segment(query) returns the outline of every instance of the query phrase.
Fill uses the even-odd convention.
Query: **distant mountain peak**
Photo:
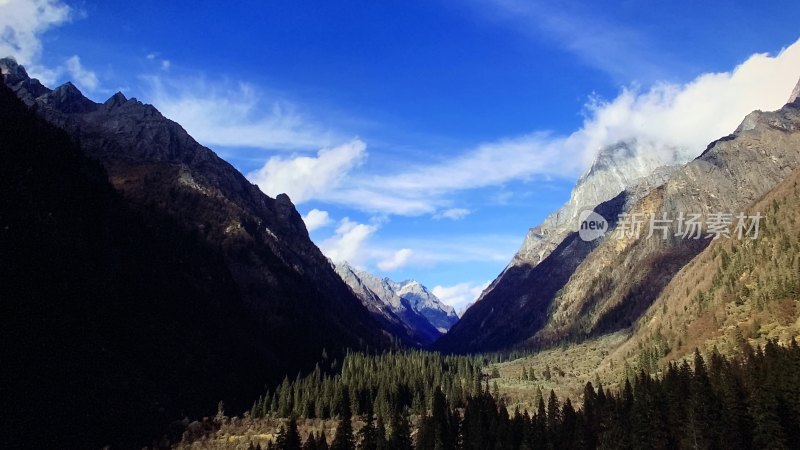
[[[19,65],[15,58],[10,56],[0,59],[0,73],[5,76],[18,78],[23,79],[29,79],[29,77],[23,66]]]
[[[353,268],[347,261],[336,264],[336,270],[348,285],[357,293],[366,306],[370,308],[369,302],[379,301],[387,307],[410,327],[426,334],[437,334],[446,333],[459,318],[452,307],[443,303],[429,290],[417,280],[405,280],[401,282],[397,282],[387,277],[380,277],[365,271]]]
[[[128,100],[126,96],[122,92],[118,91],[105,102],[104,101],[104,106],[109,109],[117,107],[127,102]]]
[[[43,85],[37,79],[31,79],[24,67],[17,62],[15,58],[10,56],[0,59],[0,71],[6,84],[15,92],[26,105],[31,106],[36,98],[52,91]]]
[[[77,87],[72,82],[66,82],[51,92],[49,96],[42,98],[45,104],[65,113],[85,113],[93,111],[97,109],[98,105],[85,97]]]

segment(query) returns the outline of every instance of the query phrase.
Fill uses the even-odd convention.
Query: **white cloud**
[[[322,240],[318,245],[324,254],[335,262],[347,261],[355,266],[368,270],[372,267],[387,272],[410,266],[421,267],[431,267],[444,263],[468,264],[474,262],[484,264],[504,264],[508,262],[519,247],[519,236],[483,234],[479,235],[452,235],[432,237],[409,237],[395,238],[383,236],[378,237],[378,233],[386,223],[385,219],[377,216],[371,218],[368,223],[361,223],[345,218],[341,220],[331,236]]]
[[[323,253],[329,258],[336,263],[346,261],[355,266],[361,266],[366,263],[366,257],[363,246],[367,239],[379,229],[378,225],[372,224],[364,224],[352,221],[348,218],[343,218],[333,236],[323,241],[319,246]]]
[[[415,216],[434,212],[441,200],[425,193],[383,190],[380,186],[370,186],[363,182],[366,176],[362,174],[358,176],[352,176],[338,188],[325,193],[318,199],[373,213],[393,214],[407,216]]]
[[[165,116],[181,124],[195,139],[207,146],[247,147],[274,150],[310,150],[328,146],[337,141],[341,142],[340,138],[297,112],[291,103],[279,100],[265,98],[265,94],[246,83],[232,83],[222,78],[209,82],[203,78],[168,78],[164,75],[143,77],[147,85],[147,97]],[[164,61],[160,62],[162,70],[169,68],[169,61],[164,68]],[[156,59],[158,54],[150,54],[148,59]]]
[[[161,61],[160,66],[162,70],[167,71],[170,69],[171,65],[171,61],[166,59]]]
[[[309,232],[322,228],[330,224],[332,221],[328,212],[316,209],[312,209],[303,217],[306,227]]]
[[[539,132],[482,144],[441,162],[418,163],[403,170],[381,175],[355,174],[338,188],[325,193],[320,199],[371,212],[405,215],[417,215],[431,213],[449,206],[459,192],[492,186],[502,186],[508,182],[541,178],[574,178],[588,168],[600,148],[625,140],[637,140],[645,148],[680,148],[682,159],[690,159],[700,154],[711,141],[731,133],[748,113],[756,109],[775,110],[783,105],[800,75],[800,40],[776,55],[756,54],[729,72],[704,74],[685,84],[659,83],[648,89],[628,86],[612,101],[592,98],[586,106],[586,117],[581,128],[568,135]]]
[[[0,57],[14,56],[20,64],[25,65],[30,75],[41,80],[45,84],[55,83],[56,73],[40,65],[42,49],[41,35],[50,29],[70,20],[71,10],[69,6],[58,0],[1,0],[0,5]]]
[[[444,303],[454,307],[458,312],[459,316],[462,315],[463,311],[478,298],[483,291],[491,283],[487,281],[486,283],[466,282],[461,283],[451,286],[445,286],[437,285],[432,289],[432,293]]]
[[[427,165],[418,165],[409,171],[385,177],[374,177],[364,183],[374,189],[382,189],[414,195],[430,195],[503,184],[512,180],[529,178],[538,174],[558,174],[573,173],[580,168],[580,164],[567,156],[557,144],[558,140],[548,133],[538,132],[527,135],[483,144],[443,163]]]
[[[404,248],[397,251],[389,258],[385,259],[377,263],[378,268],[383,271],[393,271],[405,266],[409,261],[409,259],[413,253],[412,249]]]
[[[800,40],[776,55],[754,54],[730,72],[702,74],[689,83],[682,85],[660,83],[645,91],[635,88],[624,89],[618,97],[610,102],[594,101],[588,105],[588,117],[581,130],[570,136],[565,142],[565,146],[584,148],[584,164],[588,164],[598,148],[625,139],[637,138],[641,141],[656,142],[686,148],[692,156],[698,155],[711,141],[731,133],[747,114],[757,109],[774,110],[782,107],[800,76]]]
[[[262,168],[247,175],[248,179],[259,186],[263,192],[272,196],[286,192],[296,205],[311,199],[322,197],[327,192],[337,187],[342,181],[350,170],[362,163],[366,156],[366,146],[360,139],[355,139],[345,144],[331,148],[325,148],[319,151],[315,157],[306,156],[288,157],[274,156],[270,158]]]
[[[404,237],[400,239],[382,238],[376,245],[370,245],[370,257],[379,260],[391,259],[398,248],[407,248],[413,250],[405,264],[426,267],[434,266],[443,263],[454,263],[458,264],[473,263],[489,263],[504,264],[508,262],[515,253],[519,247],[520,236],[514,234],[504,235],[497,235],[486,233],[479,234],[449,234],[445,236],[417,237]]]
[[[66,76],[83,91],[95,91],[99,85],[99,80],[96,74],[82,65],[79,56],[73,55],[57,66],[49,67],[42,64],[42,35],[49,30],[70,21],[74,15],[73,10],[66,4],[58,0],[0,0],[0,57],[11,56],[24,66],[31,77],[38,79],[44,84],[52,87]]]
[[[72,80],[79,88],[90,91],[96,90],[99,84],[98,78],[93,71],[85,69],[81,64],[80,59],[76,54],[67,59],[64,65],[66,72],[70,75]]]
[[[444,219],[457,220],[463,219],[471,213],[470,209],[458,208],[451,208],[438,212],[433,215],[433,219],[438,220]]]

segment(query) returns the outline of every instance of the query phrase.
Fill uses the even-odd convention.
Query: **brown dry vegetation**
[[[500,393],[511,411],[518,407],[521,411],[526,409],[530,412],[536,411],[540,389],[546,403],[548,395],[551,389],[562,399],[569,397],[576,406],[581,405],[583,389],[587,382],[608,384],[606,380],[614,379],[610,370],[601,366],[611,352],[629,337],[623,333],[616,333],[601,338],[574,345],[543,351],[532,356],[494,365],[488,368],[487,373],[491,373],[494,368],[498,369],[501,378],[491,379],[490,383],[497,382]],[[523,368],[528,374],[532,371],[536,379],[522,380]],[[546,380],[545,373],[548,369],[551,375],[550,380]]]
[[[207,418],[202,421],[193,423],[188,426],[181,442],[175,448],[184,450],[193,449],[215,449],[246,450],[254,446],[259,445],[263,448],[274,439],[281,427],[286,427],[289,419],[272,417],[257,419],[251,419],[247,413],[244,417],[227,417],[218,415],[214,418]],[[297,419],[299,433],[304,443],[310,433],[318,434],[323,431],[330,443],[334,435],[339,420],[306,419]],[[364,425],[360,421],[354,420],[354,430],[358,430]]]

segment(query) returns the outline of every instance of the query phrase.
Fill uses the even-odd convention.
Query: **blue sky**
[[[399,280],[413,278],[433,288],[450,303],[464,305],[504,268],[528,231],[567,200],[572,186],[599,147],[620,139],[647,137],[702,150],[704,143],[732,130],[747,111],[778,107],[800,74],[800,50],[797,46],[800,5],[795,1],[773,1],[767,6],[751,2],[641,1],[531,1],[493,0],[218,2],[0,0],[0,51],[13,55],[50,86],[72,79],[89,97],[101,102],[118,90],[152,104],[234,165],[271,196],[287,190],[312,228],[311,236],[329,256]]]

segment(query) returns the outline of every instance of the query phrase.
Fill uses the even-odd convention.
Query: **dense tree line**
[[[429,408],[436,387],[446,392],[449,408],[463,407],[469,397],[478,394],[481,390],[482,368],[486,362],[481,357],[447,356],[438,353],[419,351],[400,352],[391,352],[376,356],[349,352],[341,363],[341,374],[329,375],[318,367],[310,374],[304,377],[297,376],[293,382],[287,378],[272,392],[268,392],[256,401],[251,410],[251,417],[275,416],[280,417],[300,416],[308,418],[329,418],[340,417],[348,406],[354,415],[364,415],[370,410],[385,423],[389,423],[395,413],[409,408],[411,414],[420,414]]]
[[[581,407],[577,409],[569,398],[561,400],[551,391],[548,398],[540,400],[536,411],[515,411],[510,414],[506,405],[489,391],[488,384],[477,380],[475,388],[462,391],[464,397],[452,399],[453,393],[435,384],[415,420],[415,432],[411,432],[409,404],[392,404],[388,427],[367,401],[359,411],[364,425],[358,433],[353,433],[350,413],[361,404],[348,396],[351,389],[344,389],[337,414],[341,419],[330,449],[472,450],[501,449],[525,450],[542,449],[737,448],[796,448],[800,443],[800,347],[793,341],[785,347],[773,342],[754,348],[744,343],[742,354],[731,359],[713,351],[706,360],[697,350],[692,362],[670,363],[659,377],[651,377],[642,371],[617,392],[589,383],[585,384]],[[312,434],[302,445],[293,419],[288,430],[282,430],[276,443],[267,447],[274,449],[329,449],[325,437]],[[352,355],[358,363],[374,369],[388,364],[405,365],[413,361],[437,362],[436,354],[415,353],[388,355],[373,358]],[[356,363],[348,370],[345,362],[345,375],[335,380],[342,385],[343,378],[354,382]],[[379,374],[362,373],[360,380],[371,380]],[[398,373],[381,372],[390,379]],[[471,360],[463,359],[465,370]],[[440,357],[440,363],[450,357]]]

